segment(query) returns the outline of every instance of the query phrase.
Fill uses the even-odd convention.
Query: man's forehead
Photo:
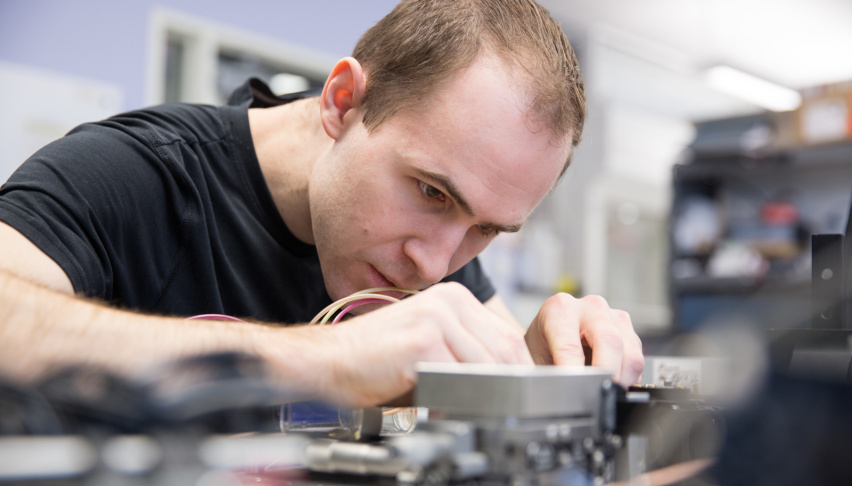
[[[473,212],[496,219],[498,213],[502,224],[517,226],[554,186],[563,170],[571,152],[570,138],[566,135],[557,137],[546,124],[534,122],[529,115],[530,106],[522,93],[517,92],[517,77],[505,66],[483,59],[442,83],[432,99],[412,111],[407,110],[391,117],[386,123],[394,128],[383,137],[383,143],[391,144],[403,152],[414,154],[411,160],[421,168],[432,172],[432,179],[442,181],[445,188],[458,190],[459,197]],[[385,131],[381,127],[376,134]]]

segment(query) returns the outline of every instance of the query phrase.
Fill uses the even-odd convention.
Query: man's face
[[[555,183],[571,151],[570,137],[557,141],[550,130],[527,119],[521,84],[498,60],[482,56],[473,66],[450,77],[418,110],[395,115],[369,134],[360,120],[360,110],[348,111],[349,124],[328,153],[318,161],[311,176],[309,191],[312,227],[328,293],[335,300],[365,288],[390,286],[420,290],[442,279],[474,258],[501,231],[516,231]]]

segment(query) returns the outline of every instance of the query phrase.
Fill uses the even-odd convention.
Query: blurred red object
[[[797,208],[793,203],[781,201],[774,201],[765,203],[761,209],[761,221],[765,224],[771,226],[791,226],[797,223],[799,216],[799,212]]]

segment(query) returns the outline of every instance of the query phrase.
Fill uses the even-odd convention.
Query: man
[[[361,39],[352,56],[338,61],[319,96],[275,98],[259,83],[243,86],[225,108],[171,105],[130,113],[81,127],[37,153],[15,173],[0,194],[0,323],[4,345],[1,364],[8,373],[27,378],[63,364],[87,362],[131,372],[151,362],[199,353],[227,350],[250,352],[263,359],[281,383],[350,407],[383,403],[407,392],[415,383],[414,364],[419,361],[584,364],[584,344],[592,349],[591,364],[607,367],[622,385],[634,382],[643,368],[641,344],[625,312],[610,309],[602,298],[559,295],[547,300],[525,335],[482,274],[474,257],[501,231],[516,231],[562,175],[581,136],[585,107],[582,82],[574,54],[559,26],[533,0],[404,1]],[[260,324],[202,321],[153,316],[223,313],[265,322],[304,323],[327,303],[366,288],[387,286],[426,290],[397,304],[381,307],[333,327],[274,327]],[[149,314],[122,311],[78,296],[93,297]]]

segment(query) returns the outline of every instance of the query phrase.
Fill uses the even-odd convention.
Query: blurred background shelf
[[[803,144],[795,113],[789,112],[717,120],[696,124],[696,134],[683,163],[673,166],[673,192],[670,225],[669,295],[676,329],[685,331],[732,322],[759,328],[796,328],[809,326],[810,298],[810,234],[843,232],[852,193],[852,140],[840,140],[811,145]]]

